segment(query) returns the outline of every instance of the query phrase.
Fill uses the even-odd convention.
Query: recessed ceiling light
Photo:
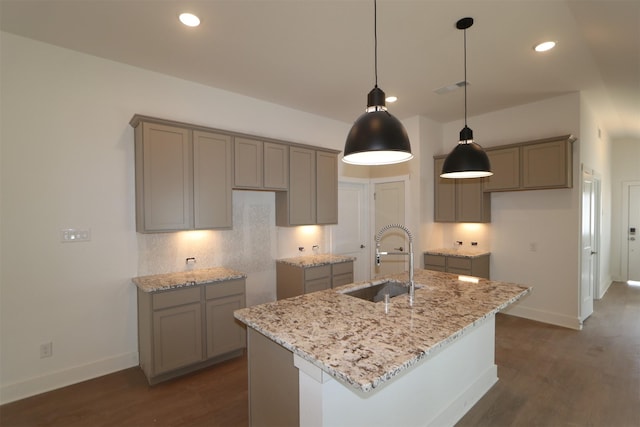
[[[179,16],[180,21],[185,25],[191,27],[196,27],[200,24],[200,20],[196,15],[189,13],[181,13]]]
[[[389,96],[385,98],[385,101],[391,103],[393,103],[397,101],[399,99],[395,96]]]
[[[552,49],[556,46],[556,42],[554,41],[545,41],[534,46],[534,50],[537,52],[544,52]]]

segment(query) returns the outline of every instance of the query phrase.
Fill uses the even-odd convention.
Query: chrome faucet
[[[380,266],[381,260],[381,256],[386,255],[398,255],[409,256],[409,301],[410,305],[413,305],[415,295],[414,272],[413,241],[413,237],[411,231],[406,226],[399,224],[390,224],[381,228],[375,236],[376,246],[376,257],[375,261],[377,266]],[[402,247],[393,249],[399,250],[396,252],[380,252],[380,241],[383,234],[391,228],[396,228],[403,231],[407,234],[409,241],[409,252],[404,252]]]

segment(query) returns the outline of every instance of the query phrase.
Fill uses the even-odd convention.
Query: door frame
[[[410,184],[409,175],[400,175],[398,176],[375,178],[368,180],[370,184],[369,201],[369,213],[370,211],[369,223],[371,240],[369,246],[369,258],[374,260],[375,254],[375,247],[374,238],[378,230],[375,230],[375,200],[374,196],[375,192],[376,184],[381,184],[385,183],[398,182],[402,181],[404,184],[404,201],[405,205],[404,210],[404,225],[407,226],[408,218],[411,218],[409,201],[410,199]],[[375,277],[375,266],[373,262],[370,265],[371,278]],[[414,236],[414,251],[417,246],[416,241],[417,236]],[[408,268],[408,261],[407,259],[405,268]],[[414,252],[414,258],[416,258],[416,254]]]
[[[640,186],[640,181],[622,181],[622,216],[620,238],[620,246],[621,274],[624,282],[629,280],[628,274],[629,246],[627,235],[628,237],[629,221],[629,190],[631,186]]]
[[[363,185],[364,189],[364,197],[363,204],[365,227],[366,230],[363,243],[367,248],[371,248],[373,237],[369,232],[371,227],[370,223],[371,215],[371,200],[368,199],[371,197],[371,183],[370,179],[349,177],[340,177],[337,183],[354,184]],[[367,280],[371,277],[370,274],[372,268],[371,264],[372,257],[367,255],[366,259],[361,261],[364,263],[362,268],[366,271],[368,276]],[[334,228],[332,225],[330,235],[330,244],[331,252],[335,253],[335,245],[333,239]],[[354,272],[354,280],[355,278],[355,270]]]

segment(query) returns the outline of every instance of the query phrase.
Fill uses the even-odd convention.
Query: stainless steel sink
[[[408,294],[408,287],[398,282],[382,282],[382,283],[367,287],[358,289],[352,291],[342,292],[346,295],[373,302],[384,301],[384,294],[389,294],[389,298],[404,294]]]

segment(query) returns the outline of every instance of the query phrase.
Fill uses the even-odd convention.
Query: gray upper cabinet
[[[507,147],[509,148],[487,149],[486,152],[490,160],[493,175],[484,179],[484,191],[511,191],[520,189],[520,147]]]
[[[522,182],[523,188],[528,189],[561,188],[570,188],[572,185],[572,153],[571,154],[572,144],[567,138],[558,140],[536,143],[522,146],[522,163],[523,167]]]
[[[232,189],[276,191],[276,226],[336,224],[338,219],[338,151],[272,140],[267,141],[240,134],[179,122],[138,115],[134,115],[129,124],[135,129],[136,229],[142,233],[169,232],[182,230],[232,228]]]
[[[244,138],[236,137],[234,140],[234,188],[254,188],[261,189],[263,186],[263,142]]]
[[[289,151],[289,191],[276,193],[276,226],[289,226],[323,224],[336,224],[338,220],[338,206],[337,153],[328,151],[316,150],[294,146],[290,146]]]
[[[195,229],[230,228],[232,224],[231,205],[231,167],[231,136],[160,123],[160,121],[146,121],[135,116],[131,123],[135,129],[136,195],[136,230],[143,233],[162,232]]]
[[[289,146],[276,143],[264,142],[264,160],[263,164],[264,188],[271,190],[280,190],[287,191],[289,184]]]
[[[193,131],[194,159],[194,229],[232,228],[232,181],[231,166],[232,153],[231,140],[230,136],[201,131]]]
[[[290,165],[289,170],[290,177],[289,182],[289,192],[276,193],[276,225],[281,226],[290,226],[316,224],[316,154],[315,150],[291,146],[289,152]]]
[[[434,178],[435,182],[434,197],[434,218],[435,222],[490,222],[490,194],[483,192],[482,178],[464,179],[452,179],[442,178],[439,176],[444,162],[444,157],[434,158]]]
[[[192,144],[189,130],[155,123],[141,123],[135,130],[136,183],[137,231],[143,232],[183,230],[193,228],[193,212],[192,193],[193,185],[192,162]]]
[[[539,189],[572,188],[572,144],[575,138],[570,135],[558,137],[487,148],[486,152],[489,157],[494,175],[484,179],[484,192],[535,190]]]
[[[337,154],[318,151],[316,154],[316,206],[317,216],[316,220],[317,224],[337,224],[338,220],[338,179],[337,181],[338,171]]]
[[[247,189],[286,191],[288,187],[289,159],[289,147],[284,144],[273,143],[239,137],[235,137],[234,146],[234,188]]]

